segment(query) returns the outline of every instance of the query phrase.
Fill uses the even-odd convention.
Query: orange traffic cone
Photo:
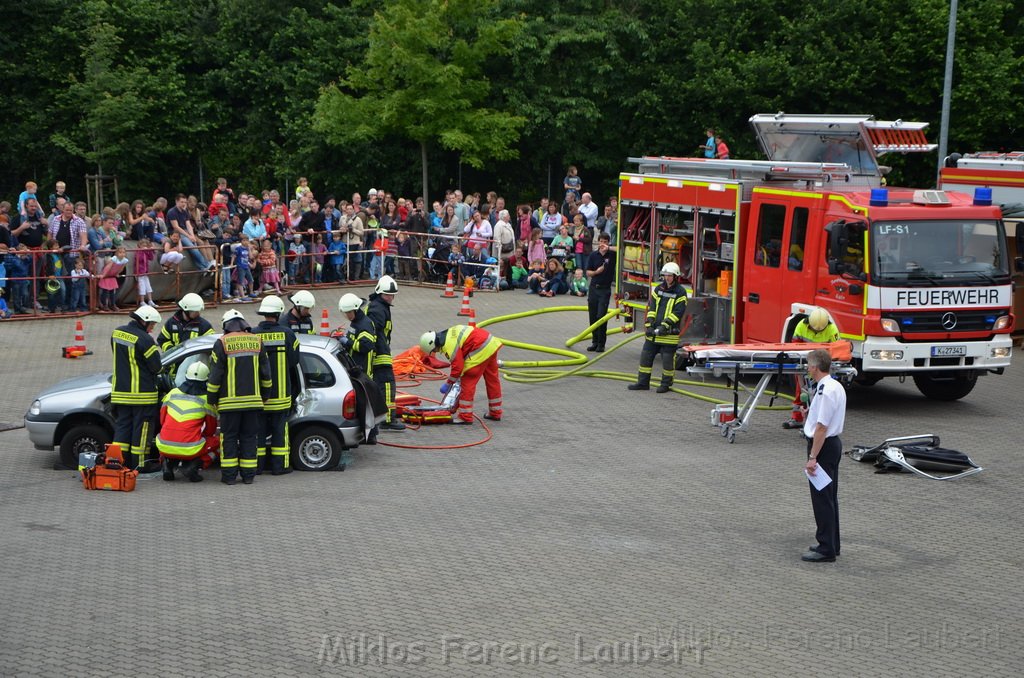
[[[457,314],[459,316],[469,316],[473,310],[470,307],[470,294],[471,288],[468,284],[464,286],[464,289],[460,309]]]
[[[441,296],[444,298],[455,298],[453,275],[450,270],[447,277],[446,287],[444,292]]]
[[[475,328],[477,327],[476,322],[476,315],[474,309],[470,308],[469,313],[469,317],[468,326]]]
[[[320,332],[320,336],[331,336],[331,332],[329,324],[329,312],[326,308],[322,310],[322,316]]]
[[[84,328],[82,320],[78,319],[76,323],[74,343],[73,346],[82,352],[83,355],[90,355],[92,352],[87,349],[84,336]]]

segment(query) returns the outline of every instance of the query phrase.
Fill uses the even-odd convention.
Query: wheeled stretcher
[[[711,412],[711,424],[718,427],[723,437],[734,444],[737,431],[747,431],[754,413],[772,378],[783,375],[803,375],[806,370],[806,355],[816,349],[828,350],[833,359],[831,375],[843,382],[851,381],[858,372],[851,366],[852,344],[846,341],[819,344],[799,343],[767,344],[694,345],[683,347],[680,351],[681,361],[689,375],[701,376],[726,377],[732,382],[733,404],[717,404]],[[742,383],[742,376],[761,375],[753,390]],[[740,390],[746,394],[746,400],[740,405]]]

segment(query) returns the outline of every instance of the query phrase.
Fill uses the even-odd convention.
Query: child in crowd
[[[134,268],[136,277],[138,301],[140,305],[146,304],[154,308],[158,307],[153,298],[153,290],[149,276],[149,270],[155,258],[155,251],[149,238],[144,237],[139,240],[135,255],[135,263]]]
[[[70,298],[67,309],[71,312],[87,312],[87,291],[88,281],[92,276],[90,272],[85,268],[85,262],[82,256],[76,258],[74,268],[71,272],[71,283]]]
[[[66,288],[64,279],[66,275],[64,255],[59,244],[56,240],[50,239],[43,245],[47,251],[45,263],[45,270],[47,277],[46,285],[48,308],[50,313],[63,312],[65,304]]]
[[[592,252],[593,237],[593,233],[591,229],[587,227],[584,216],[578,212],[573,218],[574,233],[573,237],[575,244],[575,269],[585,269],[585,264],[587,259]]]
[[[346,281],[345,265],[347,254],[347,244],[344,240],[344,234],[339,230],[332,231],[332,239],[328,249],[328,263],[333,274],[333,281],[343,285]]]
[[[308,179],[305,177],[299,177],[297,185],[295,191],[295,195],[296,199],[301,199],[304,195],[308,194],[312,194],[311,189],[308,184]]]
[[[559,260],[559,262],[564,264],[570,252],[574,251],[574,244],[573,239],[569,234],[567,226],[564,225],[559,228],[559,233],[552,240],[550,246],[551,256]]]
[[[531,233],[531,237],[527,252],[527,257],[530,262],[537,260],[545,261],[547,257],[541,231],[541,229],[535,227]]]
[[[160,263],[165,274],[178,272],[184,256],[184,251],[180,239],[180,234],[176,232],[172,232],[165,240],[163,246],[163,253],[160,259]]]
[[[570,293],[575,296],[582,297],[586,297],[588,292],[588,284],[582,268],[576,268],[570,284]]]
[[[22,216],[26,216],[25,203],[27,199],[35,199],[38,203],[36,192],[37,194],[37,184],[33,181],[27,181],[25,185],[25,190],[19,195],[18,204],[18,211]]]
[[[299,233],[295,233],[291,243],[288,248],[288,268],[289,284],[298,284],[305,281],[305,274],[306,262],[305,257],[307,249],[303,241],[303,236]]]
[[[564,270],[560,263],[556,259],[552,258],[548,260],[542,277],[531,282],[531,289],[541,296],[552,297],[565,292],[567,288],[564,278]]]
[[[121,310],[116,304],[116,296],[119,286],[118,276],[124,271],[128,263],[126,249],[122,246],[115,248],[115,254],[106,264],[100,276],[99,284],[100,292],[99,309],[103,311],[117,312]]]
[[[455,274],[457,284],[461,284],[464,277],[464,273],[463,269],[466,259],[461,253],[461,249],[458,243],[453,243],[448,258],[448,263],[449,267]]]
[[[240,237],[240,242],[234,246],[232,250],[234,265],[234,278],[236,285],[236,297],[241,301],[251,301],[255,296],[253,289],[254,282],[251,267],[249,243],[249,237],[243,232]]]
[[[396,253],[398,260],[398,272],[399,278],[406,280],[412,280],[415,276],[415,263],[412,259],[413,256],[412,241],[406,232],[402,231],[397,233],[396,242]]]
[[[530,263],[530,267],[527,273],[525,286],[529,288],[527,294],[537,294],[541,285],[544,281],[544,262],[540,259],[533,259]]]
[[[312,248],[312,266],[313,282],[319,285],[323,280],[323,271],[327,249],[323,241],[323,233],[317,233],[314,237],[314,242]]]
[[[393,229],[381,233],[386,233],[386,249],[384,253],[384,273],[391,276],[396,275],[396,257],[398,253],[397,248],[397,231]]]
[[[233,290],[233,279],[234,267],[232,250],[237,243],[237,239],[232,233],[229,237],[225,238],[220,247],[221,257],[221,289],[222,297],[225,302],[230,302],[234,301],[232,294]]]
[[[28,313],[31,306],[31,301],[29,297],[29,291],[30,281],[26,278],[30,275],[32,256],[26,244],[22,243],[14,250],[9,249],[4,259],[7,272],[8,284],[12,310],[17,314]]]
[[[263,290],[273,289],[276,294],[280,295],[282,292],[280,285],[280,275],[277,266],[277,257],[273,250],[271,239],[268,239],[263,241],[261,250],[258,257],[258,262],[261,268],[261,286]]]
[[[522,260],[517,260],[514,264],[510,258],[509,265],[511,272],[511,288],[516,289],[523,289],[527,287],[527,282],[528,270],[519,262]]]
[[[12,317],[12,313],[3,297],[5,290],[4,288],[0,287],[0,319],[8,319]]]

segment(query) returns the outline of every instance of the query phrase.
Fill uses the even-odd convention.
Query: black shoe
[[[599,346],[594,349],[594,352],[598,353],[602,353],[606,351],[604,346]]]
[[[819,552],[820,554],[820,546],[816,544],[809,547],[808,548],[809,551]],[[837,550],[836,557],[840,557],[840,552],[838,551]]]
[[[203,476],[196,470],[186,476],[190,482],[195,483],[203,481]]]
[[[174,469],[170,461],[166,460],[162,464],[162,476],[164,481],[175,481]]]
[[[656,393],[666,393],[670,391],[672,386],[663,384],[656,389]]]
[[[407,428],[405,423],[397,419],[395,419],[389,422],[386,422],[380,425],[380,428],[384,430],[399,431],[403,431]]]
[[[490,420],[493,421],[501,421],[502,417],[497,415],[493,415],[489,413],[484,415],[484,419]]]
[[[377,438],[376,434],[372,434],[366,438],[365,443],[365,444],[370,445],[377,445]]]
[[[591,352],[592,352],[596,351],[598,347],[594,344],[592,344],[586,348],[586,351]]]
[[[270,471],[272,476],[277,476],[289,474],[294,470],[291,468],[287,468],[283,469],[278,469]]]
[[[222,483],[233,486],[237,483],[237,478],[233,477],[222,477],[221,480]]]
[[[243,476],[242,479],[243,484],[248,485],[250,485],[254,483],[255,477],[254,475],[250,475],[248,476]]]
[[[791,419],[783,422],[782,427],[787,430],[798,429],[802,429],[804,423]]]
[[[835,556],[827,556],[822,554],[816,550],[812,550],[802,555],[801,560],[805,562],[833,562],[836,560]]]
[[[645,391],[649,390],[649,385],[643,385],[636,383],[630,384],[627,388],[632,391]]]

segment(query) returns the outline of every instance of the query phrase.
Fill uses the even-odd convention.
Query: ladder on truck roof
[[[638,164],[640,173],[651,174],[683,175],[693,177],[727,180],[786,181],[821,181],[830,182],[834,180],[848,181],[851,173],[851,167],[842,163],[784,162],[732,159],[710,159],[644,156],[628,158],[628,162]]]
[[[1015,171],[1024,171],[1024,151],[1015,151],[1013,152],[982,152],[961,154],[958,158],[955,153],[947,158],[947,167],[954,166],[959,168],[992,169]],[[955,157],[955,163],[950,163]]]

